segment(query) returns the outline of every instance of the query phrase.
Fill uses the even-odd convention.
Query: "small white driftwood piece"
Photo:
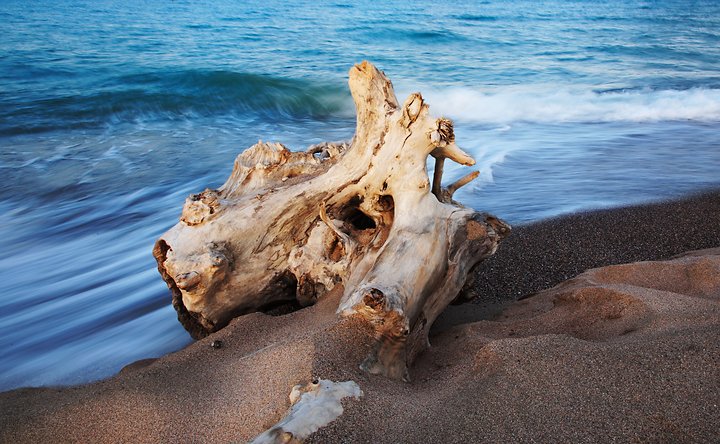
[[[343,316],[360,316],[372,324],[376,334],[376,348],[361,366],[369,372],[407,380],[407,364],[428,345],[427,335],[432,322],[459,293],[470,269],[494,252],[511,227],[495,217],[469,209],[452,200],[454,191],[477,176],[476,171],[447,187],[440,186],[444,159],[472,166],[475,161],[456,145],[452,121],[429,116],[429,108],[419,93],[411,94],[402,106],[398,103],[389,79],[371,64],[363,61],[349,71],[349,85],[357,110],[357,128],[351,143],[327,143],[311,147],[305,152],[291,152],[279,143],[258,143],[239,155],[228,181],[217,190],[208,189],[187,199],[179,223],[159,238],[153,251],[160,272],[170,288],[179,319],[196,339],[224,327],[233,317],[291,301],[302,306],[309,305],[339,284],[345,288],[338,311]],[[428,154],[436,158],[435,177],[431,186],[426,167]]]
[[[325,426],[341,416],[343,412],[342,399],[349,397],[357,399],[364,395],[355,381],[334,382],[329,380],[319,379],[305,385],[300,384],[293,387],[289,396],[291,407],[287,415],[275,425],[252,440],[249,444],[288,444],[301,443],[319,429]]]

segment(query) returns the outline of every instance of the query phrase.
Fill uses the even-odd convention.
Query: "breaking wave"
[[[515,122],[559,123],[566,122],[590,123],[599,122],[621,122],[697,121],[702,122],[720,121],[720,89],[696,88],[681,90],[658,90],[646,89],[597,91],[575,88],[559,89],[553,86],[519,86],[488,90],[457,88],[425,94],[431,105],[433,111],[463,121],[501,124]]]
[[[217,115],[256,116],[269,120],[286,119],[319,119],[353,116],[352,101],[344,85],[225,71],[182,70],[178,71],[141,73],[111,78],[105,87],[86,91],[59,90],[36,97],[31,96],[0,99],[0,116],[0,135],[34,133],[58,129],[89,128],[118,123],[151,120],[176,120]]]

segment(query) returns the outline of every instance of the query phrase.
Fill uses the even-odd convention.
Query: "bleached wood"
[[[456,145],[452,121],[430,116],[428,106],[418,92],[410,95],[401,107],[386,76],[366,61],[351,68],[348,81],[357,111],[356,133],[350,144],[328,143],[311,147],[305,152],[291,152],[280,144],[259,142],[238,156],[232,173],[223,187],[188,197],[180,221],[157,241],[154,251],[160,273],[169,285],[180,320],[194,337],[201,337],[226,325],[233,317],[290,301],[306,307],[338,284],[345,287],[338,311],[342,316],[358,316],[373,324],[376,334],[376,347],[362,366],[370,372],[407,380],[407,364],[428,345],[427,335],[432,322],[458,294],[472,266],[495,252],[499,242],[509,233],[510,227],[495,217],[466,208],[451,199],[456,189],[478,176],[474,172],[449,187],[439,189],[442,167],[437,171],[435,189],[430,185],[426,165],[429,154],[441,165],[447,159],[469,166],[475,161]]]

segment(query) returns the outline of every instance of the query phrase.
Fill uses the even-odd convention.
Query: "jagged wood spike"
[[[480,173],[479,171],[474,171],[459,179],[447,187],[447,193],[450,199],[452,198],[455,192],[460,188],[464,186],[472,181],[478,177]]]
[[[433,150],[432,155],[437,158],[441,157],[450,159],[457,163],[467,166],[471,166],[475,164],[475,160],[461,149],[453,142],[439,147]]]

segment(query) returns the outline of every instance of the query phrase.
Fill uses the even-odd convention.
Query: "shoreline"
[[[338,296],[332,292],[316,305],[278,318],[258,313],[236,319],[225,329],[155,361],[131,364],[112,378],[84,385],[65,387],[23,388],[0,393],[0,442],[45,442],[61,436],[72,442],[138,442],[181,441],[191,435],[204,442],[246,441],[270,427],[287,412],[290,387],[320,377],[338,381],[355,380],[366,394],[360,400],[342,401],[347,412],[309,439],[314,443],[343,438],[350,442],[414,440],[422,438],[429,442],[481,439],[585,439],[603,434],[626,440],[643,436],[694,441],[718,437],[706,420],[713,412],[697,410],[718,400],[720,347],[715,339],[720,323],[720,276],[720,227],[720,190],[713,190],[675,200],[564,216],[517,227],[493,257],[478,266],[469,282],[483,299],[450,308],[436,323],[431,339],[433,347],[418,358],[411,370],[411,385],[363,373],[356,367],[369,345],[357,336],[361,331],[349,321],[338,321],[334,312]],[[713,247],[714,251],[670,261],[602,268],[575,277],[591,267],[669,258],[688,251]],[[223,341],[220,350],[209,346],[214,339]],[[568,287],[583,297],[566,296]],[[376,430],[392,430],[380,439]]]

